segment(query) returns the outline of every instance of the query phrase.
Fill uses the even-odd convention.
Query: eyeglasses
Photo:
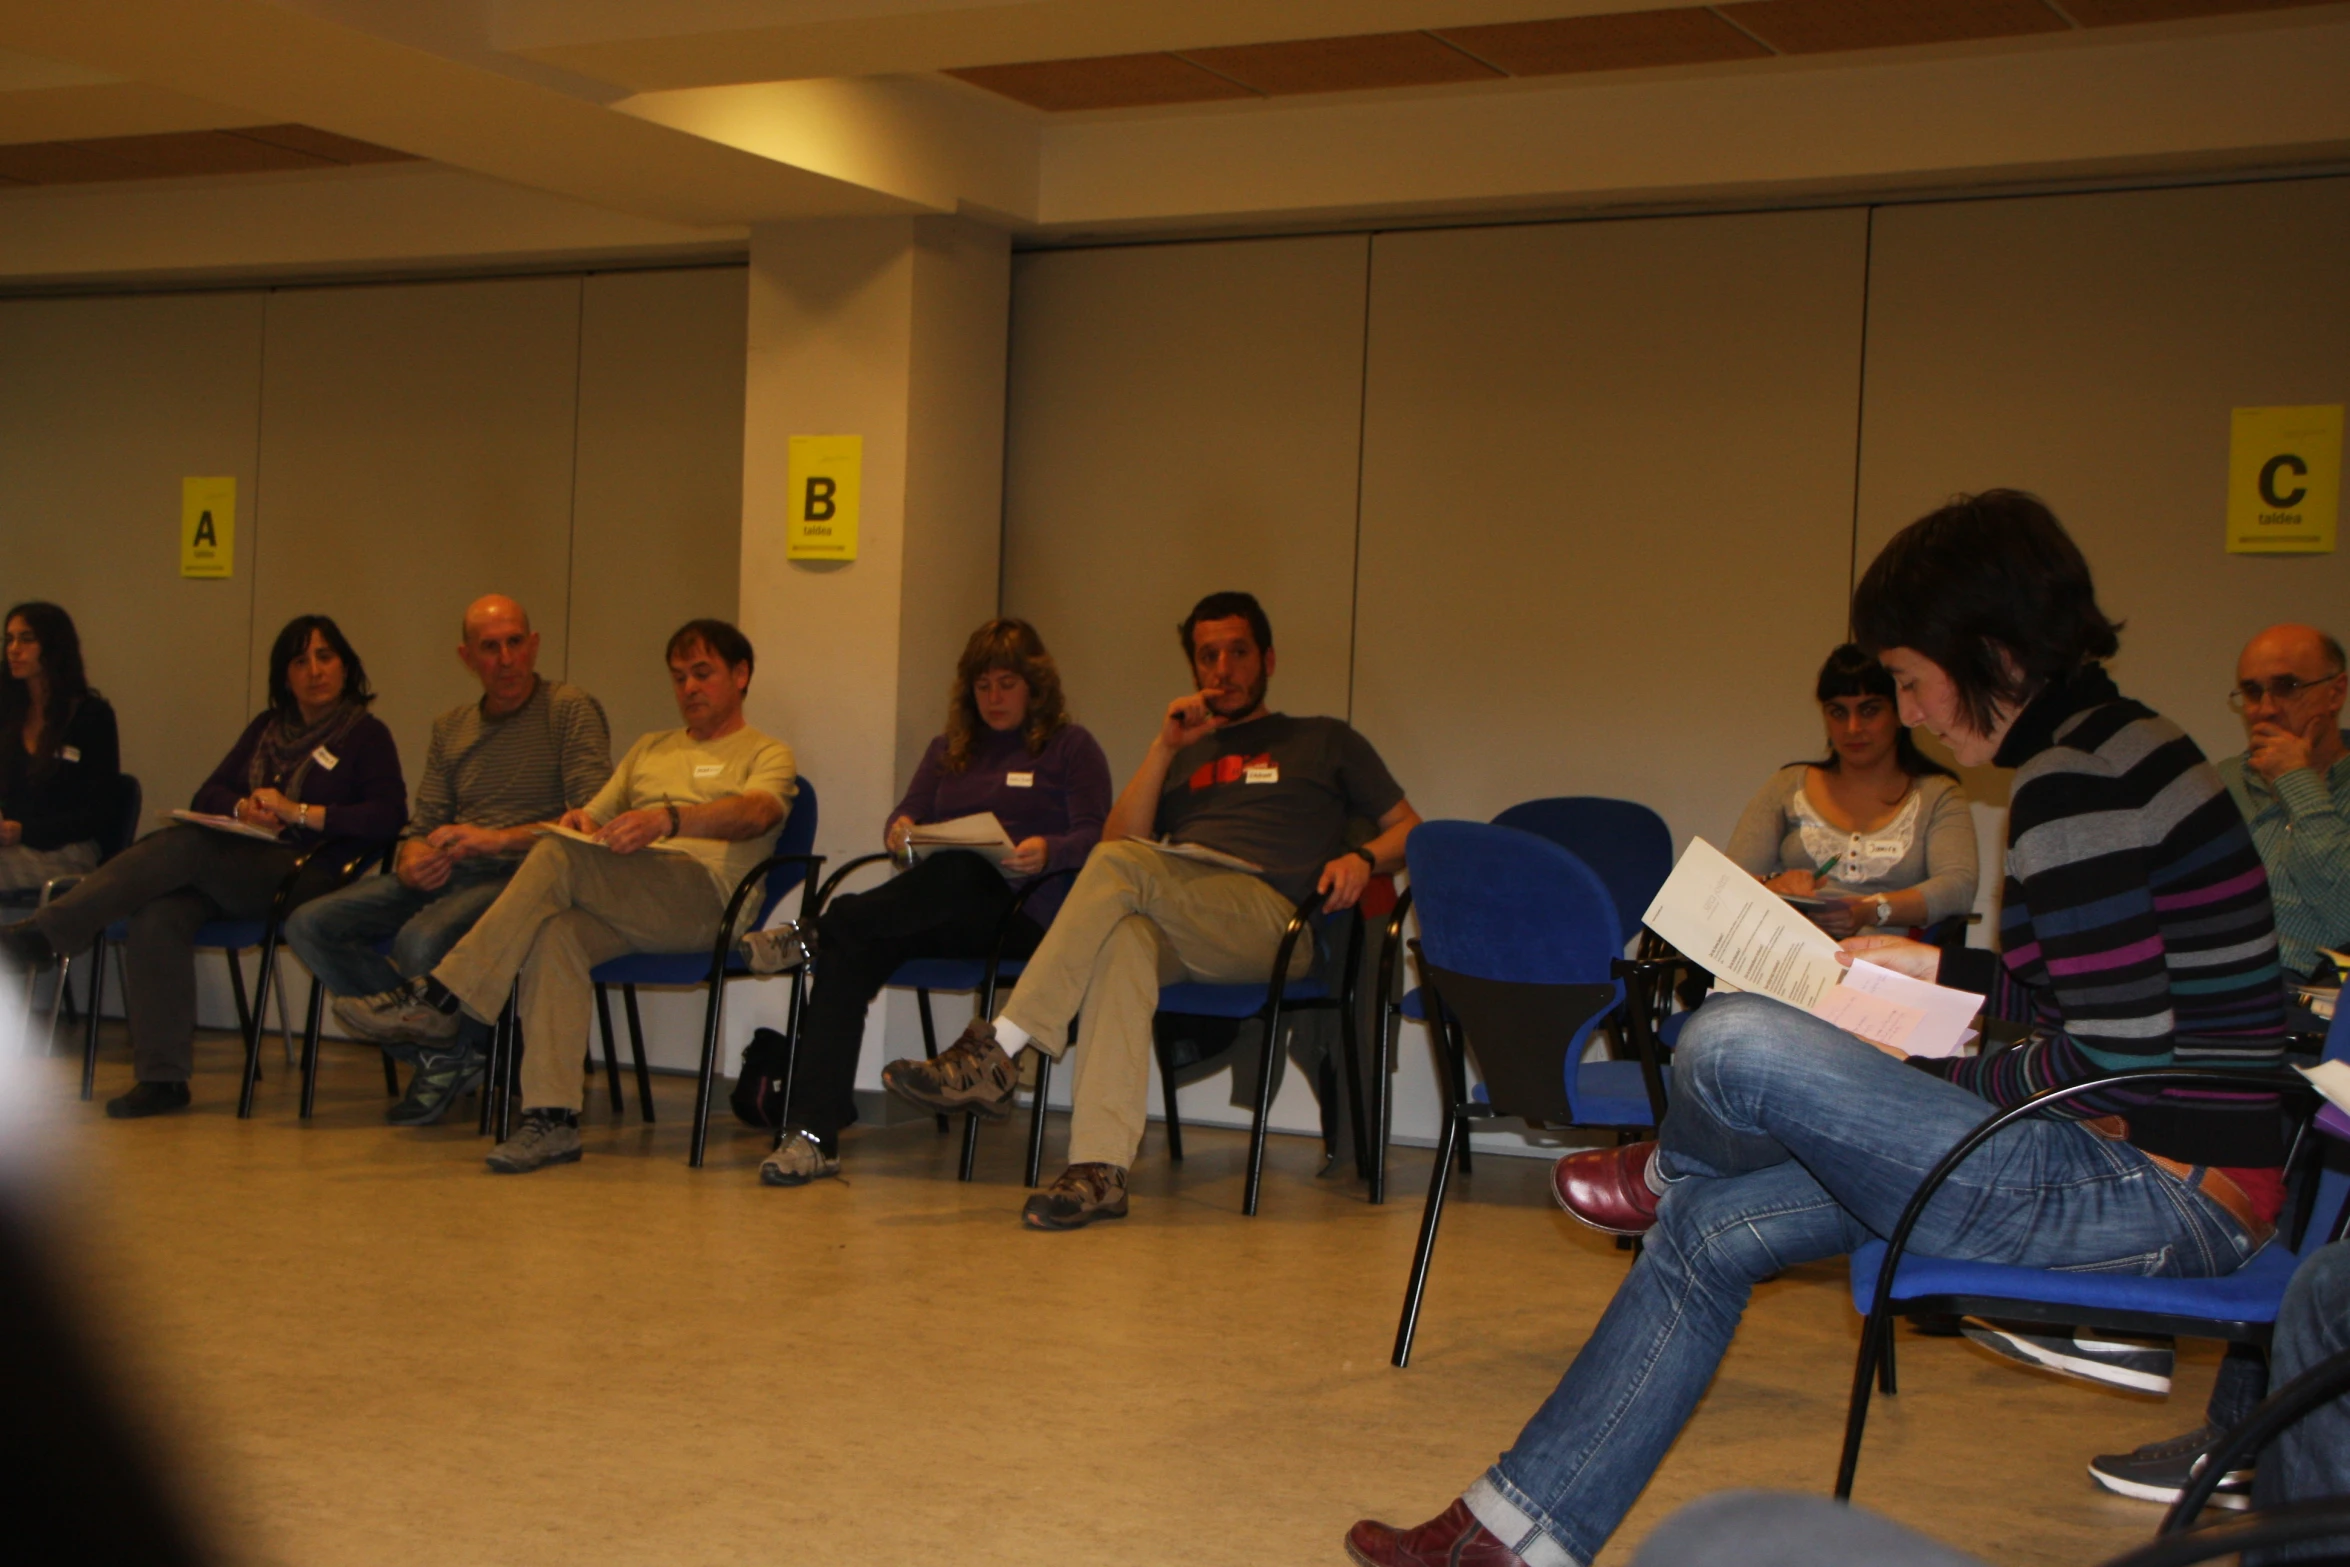
[[[2290,675],[2274,677],[2266,682],[2256,681],[2241,682],[2229,691],[2226,701],[2232,710],[2241,713],[2264,698],[2280,706],[2290,703],[2304,693],[2343,678],[2344,670],[2311,681]]]

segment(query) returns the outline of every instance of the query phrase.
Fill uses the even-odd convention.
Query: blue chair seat
[[[1640,1062],[1612,1060],[1580,1063],[1570,1095],[1579,1123],[1634,1126],[1652,1124],[1652,1113]],[[1477,1083],[1471,1089],[1471,1100],[1480,1104],[1490,1103],[1484,1083]]]
[[[2053,1270],[1905,1255],[1894,1280],[1893,1298],[1898,1301],[1945,1296],[1965,1296],[2079,1308],[2091,1322],[2116,1312],[2254,1323],[2273,1321],[2286,1284],[2303,1257],[2274,1242],[2233,1273],[2219,1278],[2174,1278]],[[1851,1281],[1857,1310],[1868,1312],[1885,1251],[1882,1241],[1869,1241],[1851,1255]]]
[[[701,986],[707,983],[710,965],[710,952],[703,950],[690,953],[630,953],[595,965],[591,976],[596,983],[616,984],[682,986]],[[730,949],[724,970],[729,976],[749,973],[738,949]]]
[[[1223,985],[1184,982],[1161,987],[1158,1010],[1170,1013],[1231,1019],[1245,1019],[1257,1016],[1265,1006],[1266,992],[1261,984]],[[1329,999],[1329,990],[1317,979],[1292,980],[1284,990],[1284,1005]]]
[[[986,983],[987,963],[982,959],[918,958],[907,961],[892,973],[888,983],[891,987],[943,992],[979,991]],[[1001,961],[997,971],[1000,980],[1014,979],[1024,971],[1025,960],[1007,958]]]
[[[1657,1030],[1657,1039],[1668,1051],[1675,1046],[1681,1033],[1694,1013],[1690,1011],[1681,1011],[1669,1015]]]

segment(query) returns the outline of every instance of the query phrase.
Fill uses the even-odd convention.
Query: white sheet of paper
[[[1918,1009],[1843,983],[1828,990],[1814,1010],[1817,1016],[1866,1041],[1911,1054],[1920,1054],[1910,1042],[1927,1016]]]
[[[916,847],[1001,848],[1009,850],[1014,844],[999,819],[990,811],[937,823],[917,824],[909,830],[908,842]]]
[[[1901,1038],[1881,1040],[1913,1056],[1942,1057],[1956,1055],[1972,1033],[1972,1024],[1984,1001],[1980,995],[1919,980],[1856,957],[1839,988],[1890,1002],[1918,1014],[1918,1019]],[[1865,1038],[1878,1038],[1856,1029]]]
[[[608,845],[592,835],[555,823],[540,823],[532,825],[531,830],[534,834],[557,836],[601,848],[610,849]],[[669,853],[682,853],[687,852],[672,844],[656,841],[644,846],[642,853],[648,850]]]
[[[2325,1061],[2313,1068],[2296,1067],[2329,1102],[2346,1114],[2350,1114],[2350,1062],[2336,1061]]]
[[[1843,976],[1835,941],[1706,841],[1694,838],[1644,915],[1643,924],[1737,989],[1756,991],[1812,1012]]]
[[[244,823],[232,817],[179,809],[166,813],[170,819],[225,833],[272,842],[279,842],[279,834]]]

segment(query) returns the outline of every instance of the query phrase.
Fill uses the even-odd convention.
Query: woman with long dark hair
[[[1828,740],[1828,754],[1819,761],[1794,763],[1777,770],[1746,809],[1725,849],[1727,856],[1781,895],[1819,900],[1811,917],[1832,935],[1925,927],[1971,909],[1977,887],[1977,850],[1967,795],[1951,771],[1925,755],[1898,716],[1893,678],[1873,656],[1847,643],[1830,653],[1815,682]]]
[[[1855,937],[1846,946],[1920,978],[2020,992],[2034,1021],[2030,1037],[1992,1056],[1908,1061],[1781,1002],[1751,992],[1714,997],[1692,1016],[1675,1052],[1671,1103],[1655,1141],[1566,1156],[1553,1172],[1556,1197],[1581,1222],[1646,1243],[1557,1389],[1502,1456],[1439,1517],[1408,1531],[1361,1521],[1346,1538],[1355,1561],[1381,1567],[1446,1561],[1479,1567],[1590,1562],[1617,1528],[1710,1383],[1756,1281],[1888,1235],[1926,1174],[1996,1107],[2131,1066],[2276,1071],[2286,1042],[2274,925],[2261,859],[2217,772],[2180,728],[2119,693],[2103,669],[2120,629],[2097,606],[2087,562],[2042,502],[2012,490],[1955,499],[1894,537],[1860,581],[1852,611],[1858,639],[1894,676],[1903,720],[1932,728],[1963,764],[2014,768],[2000,951],[1945,951],[1892,935]],[[2283,1200],[2284,1125],[2275,1094],[2252,1082],[2236,1093],[2100,1090],[2069,1102],[2073,1116],[2024,1119],[1984,1144],[1927,1204],[1911,1239],[1921,1255],[2032,1267],[2202,1278],[2232,1273],[2269,1239]]]
[[[195,1019],[194,936],[208,918],[261,918],[305,852],[331,840],[368,844],[389,842],[406,819],[405,788],[392,734],[366,710],[373,699],[359,655],[329,617],[304,614],[279,632],[269,659],[269,702],[194,796],[192,811],[242,824],[246,831],[178,822],[138,841],[29,919],[0,929],[0,959],[27,971],[89,945],[110,922],[128,917],[126,1002],[137,1080],[132,1090],[107,1103],[108,1116],[135,1119],[188,1105]],[[295,892],[295,904],[331,886],[333,868],[320,855],[309,862]]]
[[[14,605],[0,620],[6,663],[0,670],[0,892],[32,892],[54,878],[83,875],[95,868],[117,801],[119,758],[116,719],[108,702],[87,684],[77,630],[67,611],[52,602],[32,601]]]
[[[935,852],[880,887],[836,899],[818,923],[813,989],[803,1018],[792,1093],[779,1146],[760,1168],[765,1184],[791,1186],[838,1173],[838,1134],[856,1119],[853,1082],[868,1006],[899,965],[912,958],[985,958],[1024,884],[1042,873],[1079,867],[1099,838],[1113,795],[1106,757],[1089,732],[1069,719],[1057,667],[1034,628],[1023,620],[989,620],[970,636],[957,665],[944,732],[931,742],[884,830],[885,847],[902,855],[913,827],[992,811],[1015,844],[1000,865],[977,852]],[[1033,951],[1066,890],[1056,884],[1038,889],[1011,922],[1004,953],[1023,958]]]

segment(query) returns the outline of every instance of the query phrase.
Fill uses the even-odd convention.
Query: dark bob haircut
[[[300,615],[289,621],[275,638],[270,655],[268,674],[269,705],[283,716],[298,722],[300,707],[293,694],[287,672],[289,664],[306,650],[315,631],[338,656],[345,669],[344,701],[365,707],[375,699],[359,655],[331,617],[320,615]]]
[[[1939,666],[1951,679],[1970,723],[1981,735],[1995,732],[1998,707],[2018,708],[2041,689],[2117,652],[2120,626],[2098,608],[2089,564],[2048,507],[2034,495],[1996,488],[1977,495],[1962,495],[1903,529],[1881,550],[1855,590],[1852,608],[1855,641],[1877,656],[1892,648],[1910,648]]]
[[[1833,650],[1821,666],[1814,693],[1819,703],[1865,696],[1881,699],[1891,707],[1899,702],[1892,676],[1870,653],[1855,644],[1846,643]],[[1911,729],[1904,724],[1897,729],[1895,760],[1902,771],[1913,778],[1934,775],[1956,777],[1954,772],[1919,751]],[[1825,757],[1811,764],[1827,771],[1839,770],[1841,758],[1832,746]]]
[[[733,624],[717,618],[698,618],[688,622],[677,630],[669,640],[665,652],[665,659],[676,660],[698,643],[730,667],[755,668],[753,645]]]
[[[1199,601],[1178,627],[1179,636],[1187,661],[1195,655],[1193,633],[1198,623],[1237,617],[1246,618],[1260,652],[1273,648],[1273,638],[1269,620],[1255,596],[1243,591],[1220,591],[1208,595]]]

